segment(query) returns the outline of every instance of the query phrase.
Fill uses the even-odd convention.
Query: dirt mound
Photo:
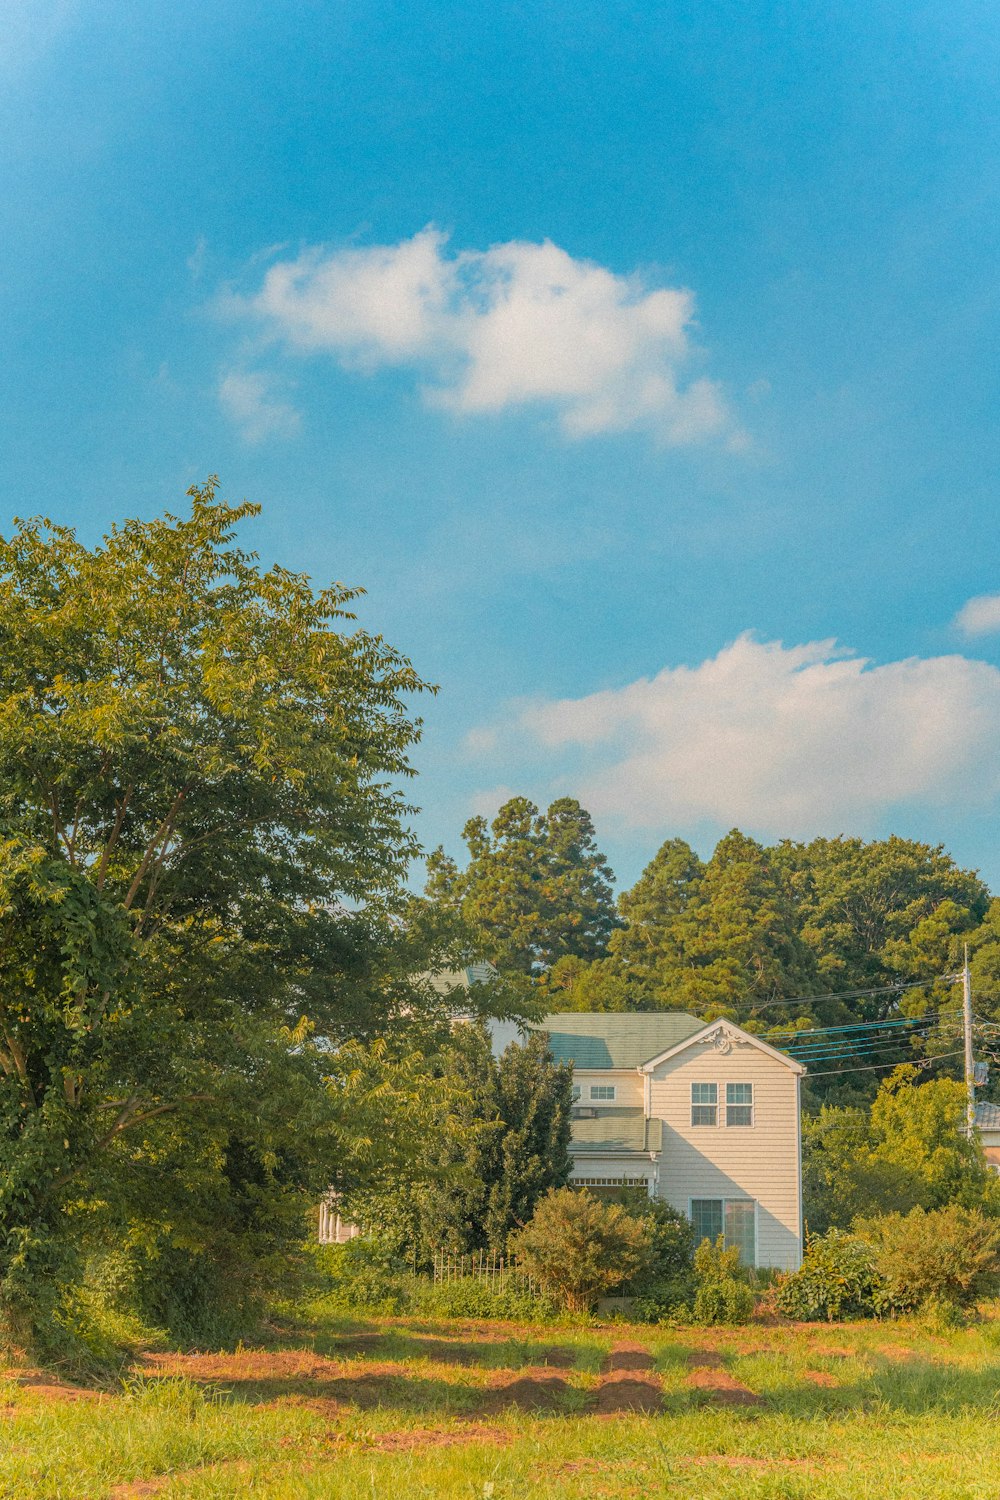
[[[614,1347],[605,1358],[602,1364],[602,1373],[648,1371],[655,1368],[655,1361],[648,1349],[637,1343],[622,1343]]]
[[[633,1379],[625,1377],[602,1380],[595,1392],[590,1408],[598,1415],[609,1415],[627,1412],[657,1412],[663,1409],[663,1396],[659,1385],[652,1380]]]
[[[823,1371],[808,1370],[803,1373],[803,1379],[817,1386],[824,1387],[834,1387],[840,1383],[833,1374]]]
[[[728,1405],[753,1406],[762,1404],[762,1398],[734,1378],[721,1368],[701,1366],[691,1370],[686,1380],[688,1387],[705,1392],[713,1401]]]
[[[561,1377],[537,1372],[495,1386],[485,1393],[485,1398],[482,1404],[484,1411],[501,1411],[510,1406],[525,1410],[559,1410],[569,1389],[567,1382]]]

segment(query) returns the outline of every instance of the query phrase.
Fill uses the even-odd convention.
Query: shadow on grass
[[[469,1342],[436,1335],[391,1330],[383,1333],[343,1332],[317,1335],[311,1343],[315,1352],[333,1358],[368,1358],[400,1362],[423,1359],[465,1367],[516,1370],[528,1365],[565,1369],[573,1368],[586,1353],[573,1346],[536,1341],[509,1340]]]

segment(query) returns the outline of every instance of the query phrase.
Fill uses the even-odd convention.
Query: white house
[[[747,1264],[796,1269],[802,1254],[800,1083],[804,1067],[730,1021],[707,1023],[684,1013],[631,1014],[570,1012],[546,1016],[537,1028],[546,1032],[555,1061],[573,1063],[575,1101],[572,1120],[572,1182],[599,1192],[633,1185],[665,1200],[692,1219],[698,1238],[724,1236],[727,1244],[738,1245]]]

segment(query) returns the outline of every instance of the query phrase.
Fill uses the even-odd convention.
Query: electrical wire
[[[836,1028],[831,1029],[841,1035],[831,1035],[821,1028],[798,1033],[798,1037],[806,1039],[800,1042],[796,1039],[783,1044],[777,1043],[781,1051],[796,1052],[822,1046],[843,1045],[851,1046],[855,1039],[853,1035],[846,1035],[842,1033],[863,1033],[856,1041],[861,1042],[869,1040],[867,1032],[895,1029],[902,1027],[917,1028],[938,1023],[942,1017],[948,1017],[952,1014],[938,1011],[900,1020],[883,1022],[861,1023],[854,1027]],[[813,1036],[818,1040],[812,1041]]]
[[[897,1066],[900,1064],[893,1062],[885,1062],[881,1064],[870,1064],[856,1068],[825,1070],[815,1073],[809,1072],[808,1077],[813,1078],[824,1076],[843,1075],[860,1071],[869,1071]],[[962,1055],[962,1048],[953,1052],[921,1059],[914,1064],[922,1069],[936,1062]]]
[[[944,1010],[935,1010],[919,1016],[864,1022],[856,1022],[837,1026],[788,1029],[769,1032],[768,1036],[772,1038],[784,1035],[791,1037],[792,1045],[796,1038],[869,1029],[894,1027],[917,1024],[929,1018],[947,1014]]]

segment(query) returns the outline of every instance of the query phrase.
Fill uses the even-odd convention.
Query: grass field
[[[605,1326],[583,1329],[430,1321],[321,1319],[258,1348],[208,1355],[149,1353],[110,1391],[85,1390],[37,1371],[9,1371],[0,1388],[0,1496],[18,1500],[126,1500],[130,1497],[295,1497],[479,1497],[483,1500],[676,1496],[821,1500],[887,1497],[994,1500],[1000,1495],[1000,1314],[971,1330],[939,1335],[902,1323],[716,1330]]]

